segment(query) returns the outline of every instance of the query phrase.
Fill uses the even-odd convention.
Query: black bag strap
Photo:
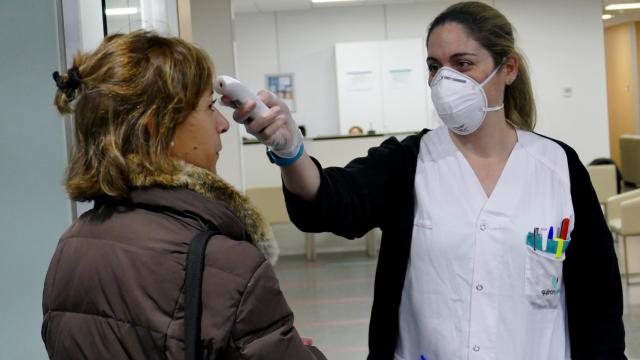
[[[203,275],[205,252],[208,241],[212,236],[222,234],[218,229],[213,230],[208,229],[197,234],[192,240],[190,244],[186,260],[184,309],[185,333],[184,335],[186,360],[191,360],[202,359],[201,325],[202,303],[202,298],[201,291]]]

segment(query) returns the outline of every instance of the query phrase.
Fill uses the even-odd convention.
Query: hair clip
[[[52,76],[56,84],[57,88],[63,91],[68,95],[73,91],[77,90],[81,85],[82,83],[79,71],[77,68],[70,68],[67,73],[67,79],[65,82],[62,77],[58,71],[53,72]]]

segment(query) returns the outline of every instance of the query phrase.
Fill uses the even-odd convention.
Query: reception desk
[[[394,136],[400,140],[414,133],[395,133],[391,134],[383,134],[348,136],[332,136],[309,138],[304,139],[306,152],[320,161],[323,167],[336,166],[344,166],[350,161],[357,157],[365,156],[370,148],[378,146],[389,137]],[[257,141],[245,140],[243,147],[243,157],[245,185],[246,189],[277,186],[281,186],[280,173],[279,168],[269,162],[266,156],[266,147]]]

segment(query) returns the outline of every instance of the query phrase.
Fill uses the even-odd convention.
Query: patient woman
[[[77,55],[66,74],[53,73],[58,88],[54,103],[62,114],[73,114],[75,128],[73,154],[68,168],[66,187],[71,199],[78,201],[95,201],[95,207],[83,215],[62,235],[46,276],[43,300],[44,318],[42,336],[50,357],[61,359],[184,359],[184,295],[185,261],[190,242],[195,235],[208,228],[218,228],[222,234],[211,238],[206,251],[202,290],[201,340],[204,359],[316,359],[293,327],[293,315],[284,298],[271,265],[277,258],[277,246],[265,221],[246,199],[216,175],[216,167],[222,148],[220,137],[230,125],[217,109],[212,90],[213,65],[202,50],[177,38],[166,38],[150,32],[108,36],[95,52]]]

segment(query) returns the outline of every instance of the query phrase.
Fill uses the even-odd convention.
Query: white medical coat
[[[559,258],[542,251],[534,251],[526,242],[527,234],[535,228],[547,229],[552,225],[557,235],[563,218],[570,218],[569,234],[573,227],[574,213],[571,196],[568,163],[564,150],[555,142],[526,131],[517,130],[518,140],[492,193],[488,198],[468,162],[454,144],[446,127],[440,127],[422,137],[415,179],[416,208],[410,257],[400,307],[400,325],[395,360],[569,360],[570,356],[564,296],[562,290],[562,263],[564,255]]]

